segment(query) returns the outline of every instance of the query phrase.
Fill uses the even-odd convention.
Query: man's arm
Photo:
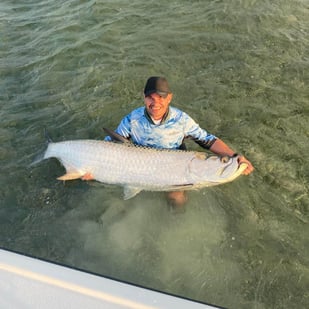
[[[231,148],[220,139],[217,138],[210,148],[210,152],[211,151],[216,154],[223,156],[225,155],[232,156],[236,154]],[[240,155],[238,159],[238,162],[241,163],[245,163],[249,166],[244,170],[243,174],[245,175],[249,175],[252,171],[253,173],[254,168],[250,161],[245,158],[245,157]]]
[[[209,149],[214,153],[222,156],[228,155],[226,156],[233,156],[235,153],[228,145],[224,143],[221,139],[217,138],[214,143],[213,143]]]
[[[123,118],[115,131],[116,133],[120,135],[124,138],[128,140],[130,139],[130,114]],[[112,141],[113,139],[113,137],[108,135],[103,139],[106,141]]]

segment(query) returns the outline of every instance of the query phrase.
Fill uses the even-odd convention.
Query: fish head
[[[233,180],[242,174],[243,171],[247,168],[247,164],[243,163],[239,164],[238,160],[238,156],[233,157],[227,156],[209,156],[204,160],[198,159],[192,160],[192,164],[190,168],[191,176],[203,186],[209,186],[221,184],[232,181]]]

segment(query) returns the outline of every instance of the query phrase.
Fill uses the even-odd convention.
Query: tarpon
[[[238,157],[221,157],[213,155],[209,156],[202,152],[175,150],[157,149],[138,146],[131,144],[97,140],[70,140],[72,141],[50,142],[42,159],[47,159],[53,157],[58,159],[66,169],[66,174],[58,178],[60,180],[68,180],[82,178],[87,174],[91,174],[94,180],[104,183],[119,185],[124,187],[124,199],[128,199],[134,196],[143,190],[148,191],[170,191],[199,189],[205,187],[217,185],[232,181],[242,174],[248,165],[244,163],[238,164]]]

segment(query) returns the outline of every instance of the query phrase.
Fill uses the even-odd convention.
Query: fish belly
[[[63,164],[68,173],[79,173],[83,175],[87,173],[91,173],[95,180],[105,183],[131,186],[149,190],[158,191],[169,190],[174,187],[181,186],[191,186],[193,182],[191,181],[188,167],[191,161],[195,156],[195,152],[190,152],[170,150],[161,150],[132,146],[110,142],[90,140],[82,140],[80,141],[68,141],[50,144],[45,154],[44,158],[55,157]]]

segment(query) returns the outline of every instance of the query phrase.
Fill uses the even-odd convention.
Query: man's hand
[[[87,173],[85,174],[80,178],[84,181],[94,180],[92,179],[94,179],[93,175],[91,173]]]
[[[248,175],[254,171],[254,168],[250,161],[245,158],[245,157],[240,155],[238,158],[238,162],[239,164],[243,163],[247,164],[247,168],[244,170],[242,174],[244,175]]]

